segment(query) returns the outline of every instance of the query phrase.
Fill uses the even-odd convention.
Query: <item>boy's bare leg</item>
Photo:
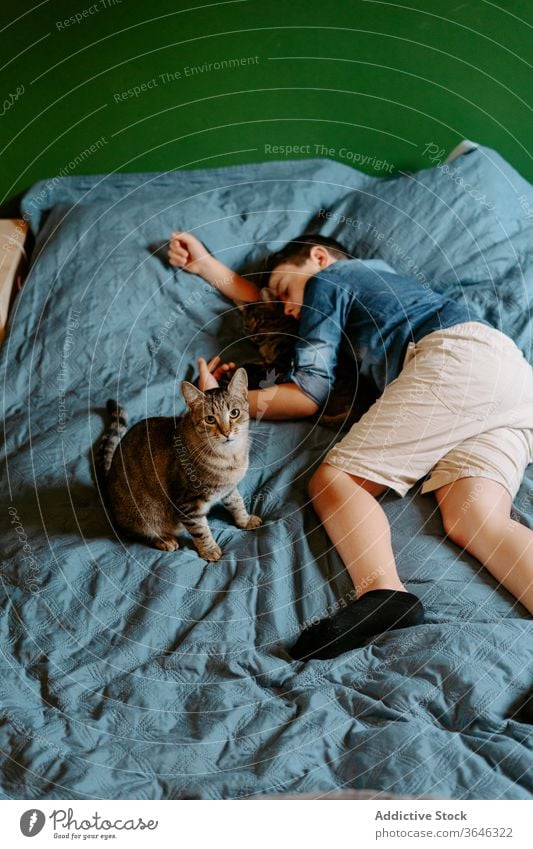
[[[391,545],[390,529],[386,516],[375,498],[388,487],[354,476],[323,463],[311,478],[309,490],[315,508],[352,578],[358,599],[350,604],[339,605],[339,609],[331,615],[304,629],[290,652],[295,659],[327,659],[360,646],[370,637],[391,629],[411,627],[423,623],[424,611],[421,601],[405,589],[398,576]]]
[[[352,579],[358,598],[368,591],[378,589],[390,589],[406,591],[398,575],[391,544],[391,533],[387,517],[376,499],[387,487],[346,473],[328,464],[321,464],[311,480],[309,490],[313,505]]]
[[[442,517],[444,528],[449,538],[466,550],[482,563],[501,584],[533,614],[533,531],[511,518],[512,497],[501,484],[488,478],[474,477],[464,477],[437,489],[435,493]]]

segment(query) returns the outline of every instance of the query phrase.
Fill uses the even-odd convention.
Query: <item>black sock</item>
[[[424,621],[424,609],[420,600],[411,593],[385,589],[368,591],[359,599],[337,613],[304,630],[290,652],[294,659],[302,660],[331,658],[360,646],[371,636],[396,628],[405,628],[420,624]]]

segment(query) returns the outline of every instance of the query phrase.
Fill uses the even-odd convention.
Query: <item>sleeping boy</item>
[[[391,544],[390,526],[377,497],[389,489],[403,497],[423,477],[422,493],[435,493],[446,536],[479,560],[501,584],[533,614],[533,531],[511,518],[511,507],[528,464],[533,461],[533,370],[513,341],[466,307],[395,271],[383,261],[351,259],[339,243],[323,236],[303,234],[270,258],[268,287],[284,305],[284,312],[300,320],[292,367],[283,384],[249,392],[251,414],[274,420],[313,416],[326,401],[333,385],[340,346],[351,356],[356,372],[373,381],[381,396],[326,455],[309,482],[309,494],[318,515],[353,581],[356,600],[302,632],[290,654],[297,659],[329,658],[357,647],[374,634],[423,623],[424,612],[421,600],[407,590],[399,577]],[[169,263],[201,276],[229,298],[240,303],[259,299],[258,287],[221,264],[192,234],[177,232],[170,237]],[[222,372],[235,366],[215,358],[209,364],[200,359],[200,389],[213,388]]]

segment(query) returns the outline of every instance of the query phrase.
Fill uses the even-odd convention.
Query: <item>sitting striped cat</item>
[[[242,364],[248,375],[249,388],[256,389],[283,382],[291,366],[295,343],[298,336],[298,321],[292,317],[284,314],[282,303],[278,301],[268,288],[262,288],[260,301],[248,303],[241,307],[246,335],[259,349],[261,362]],[[377,398],[377,392],[369,381],[358,374],[353,361],[341,353],[337,367],[335,384],[325,407],[318,415],[319,422],[329,427],[347,429],[360,418]],[[224,377],[220,383],[226,382]]]
[[[213,503],[221,501],[232,514],[238,528],[255,529],[263,522],[260,518],[248,513],[237,487],[248,467],[248,437],[249,421],[246,371],[239,367],[232,377],[226,389],[218,388],[203,392],[187,381],[182,381],[181,390],[189,409],[183,417],[155,417],[142,420],[127,432],[127,413],[112,400],[107,405],[111,421],[100,442],[97,460],[97,469],[107,503],[117,524],[122,530],[160,550],[173,551],[180,547],[176,535],[183,529],[188,530],[200,556],[209,561],[217,561],[223,552],[213,538],[205,516]]]

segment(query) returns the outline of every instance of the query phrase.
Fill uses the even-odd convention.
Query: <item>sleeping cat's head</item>
[[[247,386],[248,382],[247,374],[244,368],[238,368],[225,389],[219,388],[202,391],[187,381],[183,381],[181,385],[182,394],[189,408],[190,417],[197,435],[215,447],[228,446],[247,436],[249,424],[249,410]]]
[[[268,364],[280,362],[291,358],[297,335],[298,322],[292,316],[284,315],[283,304],[272,294],[268,288],[263,288],[261,292],[261,300],[243,305],[242,309],[245,329],[248,338],[258,347],[263,362]]]

